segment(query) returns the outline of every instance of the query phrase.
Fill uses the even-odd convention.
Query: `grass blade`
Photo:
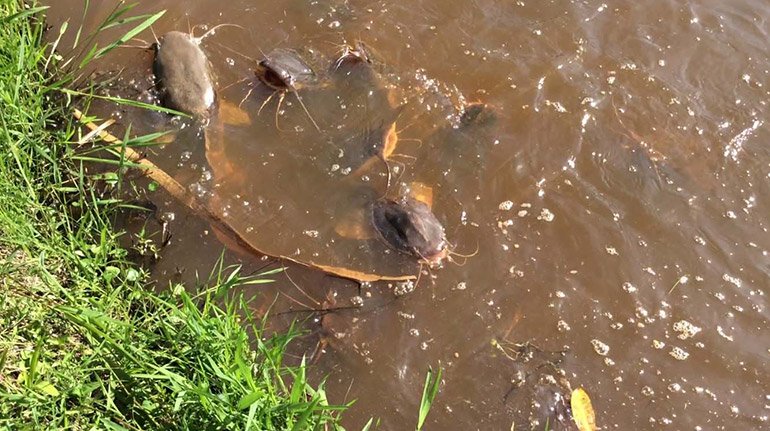
[[[26,383],[28,388],[33,387],[37,377],[38,371],[38,367],[40,355],[43,349],[44,341],[44,337],[39,337],[34,350],[31,357],[27,375],[27,381]]]
[[[153,15],[146,19],[141,23],[112,43],[98,51],[95,56],[97,59],[102,57],[117,47],[124,44],[148,28],[167,12],[164,10]]]
[[[71,96],[82,97],[86,97],[94,99],[99,99],[108,101],[123,105],[155,111],[183,117],[190,117],[189,115],[178,111],[160,106],[133,100],[109,96],[101,96],[70,89],[62,89],[61,92]]]
[[[320,400],[318,398],[314,398],[310,404],[306,406],[303,406],[304,410],[299,419],[292,428],[292,431],[302,431],[308,429],[308,422],[311,416],[315,411],[318,404]]]
[[[429,369],[428,373],[427,373],[420,405],[417,427],[418,431],[422,430],[422,428],[437,394],[439,389],[443,370],[439,368],[435,375],[432,369]]]
[[[0,374],[1,376],[6,362],[9,349],[8,347],[1,352],[0,353]]]
[[[370,431],[370,430],[374,424],[374,418],[370,418],[370,419],[365,425],[362,429],[362,431]]]
[[[9,23],[17,19],[25,19],[38,13],[48,9],[47,5],[41,7],[37,7],[29,9],[10,15],[6,17],[0,18],[0,25],[4,25]]]

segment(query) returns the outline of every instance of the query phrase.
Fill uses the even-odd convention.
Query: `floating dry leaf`
[[[385,132],[385,137],[383,138],[384,144],[382,150],[382,157],[386,160],[388,160],[395,150],[397,146],[398,140],[398,136],[396,128],[396,124],[394,121],[387,129]]]
[[[595,431],[596,429],[595,413],[593,409],[591,401],[586,391],[582,388],[577,388],[572,392],[571,399],[571,407],[573,418],[577,426],[580,431]]]

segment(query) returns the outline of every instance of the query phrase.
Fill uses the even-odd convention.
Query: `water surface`
[[[199,26],[196,35],[222,22],[242,26],[221,28],[202,42],[217,79],[219,102],[241,103],[252,124],[228,127],[217,138],[226,155],[213,164],[202,133],[187,126],[174,144],[152,151],[151,158],[202,197],[215,199],[237,225],[280,253],[308,259],[324,257],[374,270],[400,271],[411,263],[374,240],[344,240],[333,229],[349,214],[385,192],[382,165],[355,176],[357,135],[384,123],[393,107],[403,105],[398,117],[400,163],[390,192],[417,181],[433,187],[435,210],[457,252],[474,256],[423,274],[414,292],[396,297],[405,287],[383,283],[362,287],[294,267],[273,286],[254,289],[256,313],[264,312],[278,296],[274,311],[364,304],[323,315],[288,313],[276,316],[276,325],[307,315],[309,334],[296,354],[313,354],[319,334],[328,340],[313,372],[327,376],[332,401],[358,400],[345,417],[346,426],[357,430],[372,416],[381,417],[382,429],[413,428],[426,369],[440,365],[445,368],[444,383],[426,429],[544,429],[570,429],[557,416],[564,412],[565,380],[591,393],[600,426],[611,429],[760,429],[768,427],[770,397],[768,312],[770,160],[767,124],[769,3],[760,0],[648,1],[389,1],[158,1],[140,3],[139,11],[169,10],[153,28],[156,34]],[[287,95],[276,117],[277,97],[257,113],[268,94],[253,84],[254,60],[278,47],[299,50],[319,73],[326,72],[341,44],[364,39],[382,61],[371,91],[336,85],[299,92],[308,110],[323,132],[317,132],[294,95]],[[206,273],[223,249],[210,227],[159,192],[153,196],[162,213],[173,213],[172,239],[153,268],[159,279],[194,280],[195,272]],[[150,55],[127,47],[99,66],[106,71],[124,70],[114,92],[148,98]],[[495,109],[496,120],[480,127],[457,128],[463,106],[479,101]],[[51,2],[51,24],[80,19],[80,0]],[[114,114],[141,131],[169,125],[167,119],[124,111]],[[101,2],[86,15],[91,26],[111,10],[111,2]],[[253,270],[269,262],[233,253],[227,256]],[[149,44],[151,33],[139,35]]]

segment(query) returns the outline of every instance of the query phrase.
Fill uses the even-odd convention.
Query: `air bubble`
[[[700,332],[701,332],[701,328],[700,328],[685,320],[681,320],[673,324],[673,330],[679,333],[678,338],[682,340],[685,340],[693,337]]]
[[[624,282],[622,286],[623,290],[629,293],[633,293],[637,292],[638,289],[634,285],[629,282]]]
[[[678,347],[674,347],[670,352],[669,354],[674,358],[678,360],[682,361],[686,360],[689,356],[689,353],[682,349]]]
[[[606,356],[609,352],[610,348],[608,345],[601,341],[597,339],[592,339],[591,342],[596,353],[602,356]]]

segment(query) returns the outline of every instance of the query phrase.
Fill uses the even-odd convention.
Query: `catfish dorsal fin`
[[[405,195],[425,204],[432,209],[434,196],[433,188],[424,183],[420,182],[413,182],[406,185]]]

